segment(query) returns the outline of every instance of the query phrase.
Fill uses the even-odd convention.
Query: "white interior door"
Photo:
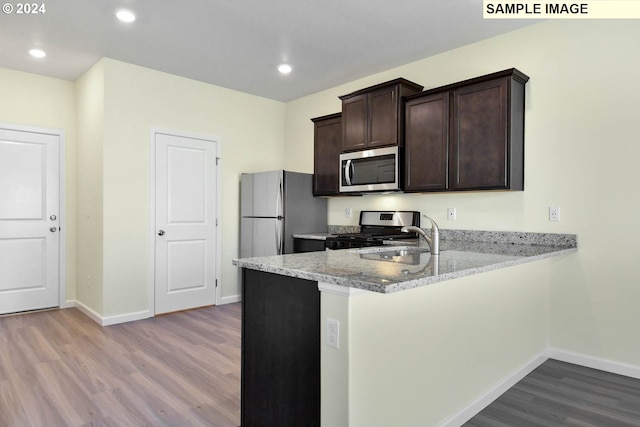
[[[158,314],[215,304],[216,256],[216,203],[217,199],[216,142],[206,140],[155,132],[155,313]]]
[[[0,314],[59,306],[59,302],[60,200],[59,188],[60,176],[59,165],[60,135],[49,134],[0,128]]]

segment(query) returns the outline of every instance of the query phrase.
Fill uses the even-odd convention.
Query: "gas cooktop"
[[[383,245],[385,240],[398,240],[417,239],[418,237],[415,232],[405,233],[401,232],[402,227],[409,225],[420,226],[420,212],[414,211],[361,211],[359,223],[360,225],[360,232],[356,233],[349,233],[333,235],[328,237],[325,242],[326,249],[340,249],[379,246]]]

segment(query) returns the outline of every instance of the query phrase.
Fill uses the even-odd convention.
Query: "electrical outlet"
[[[556,206],[553,206],[549,207],[549,221],[560,221],[560,207]]]
[[[351,219],[352,217],[352,208],[346,208],[345,210],[345,214],[346,218]]]
[[[448,208],[447,211],[447,219],[450,220],[456,220],[456,208]]]
[[[327,329],[326,344],[331,347],[338,349],[339,347],[339,321],[333,319],[327,318]]]

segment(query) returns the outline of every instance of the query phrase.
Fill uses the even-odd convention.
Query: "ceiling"
[[[37,4],[44,4],[46,12],[35,14],[0,13],[0,67],[12,69],[74,81],[101,58],[106,57],[280,101],[288,101],[531,24],[531,20],[486,20],[482,18],[482,0],[198,0],[180,1],[158,0],[81,0],[41,1]],[[113,13],[120,8],[126,8],[136,13],[137,21],[128,24],[118,21]],[[47,57],[37,60],[27,53],[34,46],[46,51]],[[294,70],[288,75],[278,74],[277,65],[288,62]]]

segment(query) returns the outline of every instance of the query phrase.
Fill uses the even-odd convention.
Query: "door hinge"
[[[215,286],[217,289],[218,285],[218,281],[216,278],[215,282]]]
[[[218,157],[216,157],[216,166],[220,165],[219,164],[219,162],[220,158]]]
[[[215,225],[217,228],[218,224],[218,218],[216,218],[215,221]]]

